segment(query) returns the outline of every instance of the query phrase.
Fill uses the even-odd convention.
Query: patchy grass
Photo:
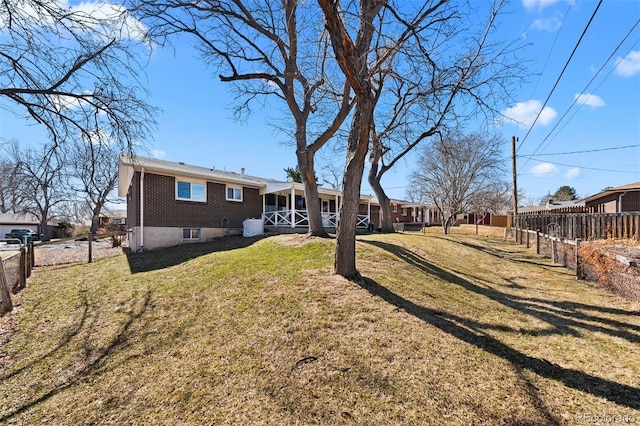
[[[367,278],[359,285],[332,275],[334,240],[286,236],[247,240],[233,240],[102,259],[91,264],[38,269],[32,278],[10,342],[0,349],[0,422],[23,424],[437,424],[498,424],[531,425],[571,424],[582,415],[630,416],[640,422],[640,320],[636,307],[574,279],[570,273],[514,243],[460,234],[441,236],[435,229],[426,233],[360,236],[357,250],[360,271]]]

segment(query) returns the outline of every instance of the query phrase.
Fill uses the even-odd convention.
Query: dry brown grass
[[[84,265],[37,269],[10,342],[2,348],[0,422],[74,424],[496,424],[528,425],[573,424],[577,415],[625,415],[640,419],[640,322],[636,307],[574,279],[570,273],[510,242],[459,234],[440,236],[435,231],[424,234],[359,236],[358,251],[359,267],[366,279],[358,285],[331,274],[334,241],[277,237],[237,244],[189,246],[127,257],[123,255]]]

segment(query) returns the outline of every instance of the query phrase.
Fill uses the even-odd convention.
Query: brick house
[[[205,241],[231,234],[241,234],[247,220],[260,221],[263,229],[276,232],[307,232],[308,226],[303,184],[250,176],[244,173],[229,172],[151,158],[137,156],[133,157],[121,155],[119,162],[119,184],[118,195],[127,199],[126,219],[129,245],[132,250],[139,250],[166,247],[189,242]],[[336,228],[342,195],[338,190],[318,187],[324,227],[330,232]],[[357,227],[365,231],[375,228],[379,220],[379,206],[372,196],[361,196]]]
[[[638,182],[616,187],[609,188],[601,192],[588,197],[582,200],[585,204],[586,209],[592,213],[611,213],[634,212],[640,211],[640,182]]]

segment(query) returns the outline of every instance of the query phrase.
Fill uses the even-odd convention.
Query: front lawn
[[[35,269],[10,341],[0,349],[0,422],[23,424],[363,424],[496,424],[531,425],[572,424],[593,416],[628,416],[640,423],[640,320],[637,307],[606,293],[513,242],[459,234],[441,236],[436,228],[427,233],[359,236],[358,266],[365,279],[360,285],[332,275],[334,241],[291,236],[244,240],[234,239],[98,260],[90,264]]]

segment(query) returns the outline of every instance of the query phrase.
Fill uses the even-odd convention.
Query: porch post
[[[295,228],[296,217],[295,196],[295,189],[292,185],[291,192],[291,228]]]
[[[337,228],[339,221],[339,214],[338,214],[340,209],[339,202],[339,195],[336,195],[335,198],[335,218],[336,228]]]
[[[371,201],[369,198],[367,208],[367,220],[369,224],[371,221]]]

